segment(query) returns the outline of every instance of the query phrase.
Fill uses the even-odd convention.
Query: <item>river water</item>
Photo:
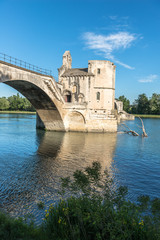
[[[55,203],[58,199],[57,194],[59,187],[61,177],[67,176],[71,176],[76,169],[82,169],[90,164],[94,161],[100,161],[103,169],[107,168],[114,179],[117,185],[124,185],[128,187],[129,191],[128,197],[135,201],[138,195],[148,195],[152,197],[160,197],[160,119],[144,119],[144,124],[149,138],[135,137],[125,134],[74,133],[48,132],[36,130],[36,116],[24,114],[0,114],[0,207],[9,213],[13,216],[22,216],[29,213],[34,215],[38,223],[44,214],[44,210],[40,211],[37,207],[37,202],[42,201],[45,203],[45,210],[51,203]],[[132,129],[141,132],[137,125],[141,121],[137,119],[133,121],[124,122]]]

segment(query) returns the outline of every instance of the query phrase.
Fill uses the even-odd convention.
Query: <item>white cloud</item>
[[[117,16],[116,15],[112,15],[108,17],[112,20],[116,20],[117,18]]]
[[[118,60],[114,57],[113,52],[117,51],[120,49],[125,49],[130,47],[131,45],[137,38],[135,35],[128,32],[119,32],[114,34],[106,35],[98,35],[94,33],[90,32],[86,32],[85,34],[84,32],[83,38],[86,42],[87,47],[90,49],[96,50],[101,53],[103,53],[104,57],[109,59],[129,69],[134,69],[134,68]]]
[[[135,68],[128,65],[118,60],[114,59],[113,59],[115,63],[116,63],[128,69],[132,70],[136,69]]]
[[[154,81],[154,80],[158,78],[158,75],[154,74],[152,74],[148,76],[138,80],[140,83],[150,83]]]

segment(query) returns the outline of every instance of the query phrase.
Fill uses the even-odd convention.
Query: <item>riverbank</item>
[[[36,114],[36,112],[22,111],[0,111],[0,114]]]
[[[36,112],[22,111],[0,111],[0,114],[6,114],[4,113],[9,114],[36,114]],[[131,114],[136,117],[147,118],[160,118],[160,115],[151,115],[147,114],[149,115],[145,114]]]
[[[136,117],[147,118],[160,118],[160,115],[153,115],[145,114],[147,115],[143,114],[132,114]]]
[[[36,112],[22,111],[0,111],[0,114],[6,114],[4,113],[9,114],[36,114]],[[131,114],[136,117],[147,118],[160,118],[160,115],[151,115],[147,114],[149,115],[145,114]]]

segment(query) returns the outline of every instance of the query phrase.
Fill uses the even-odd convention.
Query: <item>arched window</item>
[[[100,100],[100,92],[97,92],[97,97],[96,95],[97,100]]]
[[[66,102],[71,102],[72,98],[71,93],[70,91],[65,91],[64,95],[65,101]]]

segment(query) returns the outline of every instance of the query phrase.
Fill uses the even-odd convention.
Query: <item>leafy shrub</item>
[[[70,177],[62,178],[62,183],[60,193],[63,198],[56,207],[51,205],[45,216],[43,228],[49,239],[57,239],[70,240],[74,239],[79,240],[100,240],[104,239],[127,240],[156,240],[160,239],[160,200],[156,199],[152,201],[146,196],[139,197],[137,204],[130,201],[125,200],[125,198],[127,191],[126,187],[119,187],[118,189],[114,190],[113,180],[109,176],[107,171],[103,176],[101,173],[101,168],[100,163],[94,162],[91,167],[87,167],[84,172],[82,171],[76,171],[73,176],[73,181]],[[65,198],[67,193],[73,194],[69,198]]]
[[[17,219],[14,219],[10,217],[6,214],[0,212],[0,239],[3,240],[15,240],[19,239],[28,240],[33,240],[37,239],[38,240],[43,239],[41,232],[41,229],[36,228],[33,223],[29,224],[25,224],[21,218]]]
[[[51,204],[48,210],[46,210],[44,220],[41,226],[37,227],[31,221],[29,225],[20,219],[13,219],[2,213],[0,213],[0,240],[13,240],[17,239],[30,240],[35,239],[52,240],[160,240],[160,199],[157,198],[152,200],[147,196],[141,196],[137,199],[137,203],[133,203],[125,199],[127,192],[127,188],[122,186],[116,189],[113,180],[109,176],[108,172],[106,171],[102,174],[100,162],[93,162],[92,166],[85,169],[85,171],[76,171],[73,175],[73,180],[69,177],[63,178],[60,191],[61,197],[59,203],[55,206]],[[40,208],[44,207],[41,201],[38,206]]]
[[[40,201],[37,203],[37,205],[39,210],[43,210],[45,205],[44,202]]]

